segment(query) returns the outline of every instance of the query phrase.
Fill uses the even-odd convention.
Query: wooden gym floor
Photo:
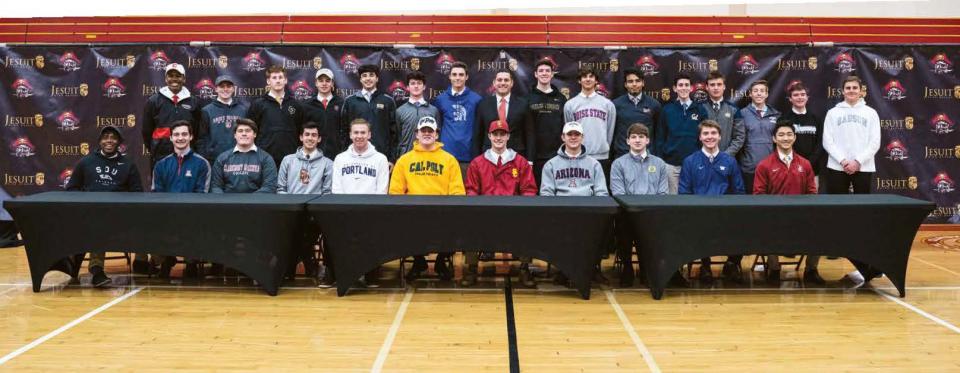
[[[69,284],[66,275],[49,273],[41,293],[32,293],[24,249],[0,249],[0,371],[64,371],[93,370],[146,372],[195,371],[442,372],[509,371],[512,362],[508,319],[515,325],[515,364],[527,372],[762,371],[882,371],[935,372],[960,371],[960,231],[924,231],[917,234],[909,267],[907,297],[901,300],[885,278],[859,289],[846,287],[838,280],[853,267],[846,260],[822,260],[821,272],[828,285],[807,289],[795,280],[798,273],[784,269],[785,279],[778,290],[764,283],[762,273],[754,273],[747,283],[734,286],[720,282],[708,288],[669,289],[662,301],[653,301],[645,287],[621,289],[596,284],[590,300],[581,300],[572,291],[551,285],[549,280],[541,277],[538,290],[513,288],[507,293],[503,280],[490,277],[471,290],[420,279],[409,289],[398,288],[395,264],[386,268],[383,288],[355,291],[339,299],[333,289],[316,289],[310,279],[299,279],[272,298],[242,278],[218,278],[190,284],[129,275],[122,259],[107,262],[115,286],[105,290],[92,289],[85,272],[79,284]],[[616,284],[612,268],[606,274]]]

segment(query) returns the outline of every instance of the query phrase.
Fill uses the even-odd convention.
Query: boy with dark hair
[[[796,141],[793,147],[796,152],[808,160],[811,164],[815,175],[820,175],[821,170],[825,167],[827,157],[823,148],[823,122],[817,114],[809,112],[807,108],[809,97],[809,92],[803,83],[797,82],[788,87],[788,99],[791,104],[791,108],[783,113],[780,120],[787,120],[793,124],[796,137]]]
[[[197,151],[209,161],[215,160],[218,155],[236,145],[233,136],[233,128],[237,120],[244,117],[249,109],[247,105],[234,98],[236,87],[233,78],[226,75],[222,75],[216,78],[216,85],[217,99],[203,107],[201,111],[201,127],[198,131]]]
[[[528,104],[525,98],[512,95],[515,80],[513,72],[508,69],[501,69],[496,72],[492,85],[496,88],[494,94],[483,98],[479,103],[477,107],[474,141],[474,154],[480,154],[491,146],[489,138],[484,134],[490,122],[499,121],[511,124],[510,129],[511,133],[508,147],[522,154],[528,159],[534,158],[535,148],[535,140],[533,136],[533,121],[528,108]]]
[[[346,98],[344,104],[340,118],[340,127],[348,127],[353,120],[363,117],[371,126],[371,141],[379,151],[386,155],[391,164],[396,160],[397,135],[396,114],[396,104],[393,98],[376,89],[380,75],[380,71],[378,65],[365,64],[358,67],[358,72],[362,89],[355,94]]]
[[[396,110],[397,129],[399,141],[394,159],[412,150],[415,140],[418,124],[420,120],[426,117],[430,117],[437,121],[438,128],[443,127],[439,120],[442,118],[438,109],[426,101],[424,97],[426,78],[422,72],[416,71],[412,71],[406,75],[406,83],[409,94],[409,99]]]
[[[578,81],[581,86],[581,93],[567,101],[564,107],[564,117],[567,122],[577,122],[583,127],[583,146],[586,154],[600,162],[605,174],[608,174],[612,161],[610,157],[610,148],[613,138],[615,129],[617,112],[613,103],[608,99],[597,92],[599,82],[597,74],[592,68],[584,66],[578,71]]]
[[[441,133],[441,139],[446,151],[453,155],[459,163],[461,170],[465,172],[469,163],[477,154],[474,149],[474,145],[476,133],[476,119],[477,106],[482,99],[480,95],[466,87],[466,83],[469,78],[468,68],[465,63],[458,61],[453,63],[448,76],[450,83],[450,88],[444,91],[436,97],[433,103],[441,113],[443,127]]]
[[[690,76],[683,74],[679,74],[674,78],[673,89],[678,98],[664,105],[656,125],[652,130],[653,138],[653,151],[668,164],[668,179],[670,194],[678,194],[679,176],[685,159],[699,149],[697,140],[699,123],[707,117],[702,107],[694,104],[690,96],[692,88]]]
[[[535,65],[535,74],[537,81],[527,98],[529,111],[531,115],[534,127],[534,132],[530,134],[534,139],[535,153],[533,158],[528,160],[533,161],[533,170],[536,183],[540,185],[543,166],[547,161],[556,155],[555,149],[559,148],[562,144],[561,136],[562,128],[565,123],[563,112],[567,99],[552,82],[555,74],[555,66],[552,60],[543,57]]]
[[[643,94],[644,83],[644,74],[637,69],[632,67],[624,70],[623,74],[625,94],[612,101],[616,111],[616,121],[614,137],[612,148],[612,159],[617,159],[631,151],[627,141],[619,141],[628,137],[628,131],[634,124],[641,123],[648,129],[653,127],[661,110],[661,104],[655,98]],[[649,133],[645,135],[649,141]]]
[[[329,156],[344,151],[349,143],[348,128],[342,127],[340,115],[344,102],[343,98],[335,94],[334,73],[329,68],[321,68],[315,74],[315,85],[317,89],[317,95],[303,104],[305,112],[304,117],[304,122],[315,122],[318,126],[320,136],[323,140],[320,147],[324,154]]]
[[[226,151],[218,156],[212,169],[211,193],[276,193],[277,183],[277,168],[271,155],[254,145],[258,130],[257,126],[252,120],[244,118],[238,120],[234,129],[234,134],[237,145],[232,149]]]
[[[765,158],[773,152],[774,146],[772,141],[773,129],[780,117],[779,111],[767,105],[766,101],[768,97],[768,83],[764,80],[758,80],[751,83],[748,90],[751,102],[739,111],[736,118],[737,126],[741,126],[745,132],[744,144],[739,154],[738,161],[742,171],[746,190],[752,190],[755,167],[759,161]]]
[[[743,145],[745,134],[742,123],[735,120],[739,110],[735,105],[724,99],[725,85],[725,78],[723,74],[717,71],[712,71],[707,75],[706,88],[708,95],[708,99],[700,105],[707,114],[707,118],[716,121],[721,127],[721,132],[728,135],[722,136],[720,144],[720,149],[730,155],[736,157]]]

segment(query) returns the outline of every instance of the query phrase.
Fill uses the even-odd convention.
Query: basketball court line
[[[882,292],[877,289],[872,289],[875,293],[904,307],[934,322],[951,330],[956,333],[960,334],[960,328],[946,321],[926,312],[919,308],[885,292]]]
[[[392,345],[413,295],[415,289],[408,289],[398,310],[394,320],[388,331],[388,333],[373,365],[370,371],[372,373],[377,373],[381,372]]]
[[[913,257],[912,260],[915,260],[932,267],[945,271],[954,275],[960,277],[960,273],[957,272],[944,267],[939,265],[922,259],[917,257]]]
[[[520,373],[516,325],[511,282],[509,277],[507,277],[504,289],[506,321],[508,340],[509,362],[509,368],[511,373]]]
[[[22,286],[12,286],[11,288],[0,291],[0,296],[4,295],[5,294],[16,290],[20,288]],[[7,286],[11,286],[9,285],[4,285]]]
[[[610,305],[611,305],[634,344],[644,359],[651,372],[659,373],[662,372],[650,352],[642,341],[616,299],[612,291],[608,290],[603,290]]]
[[[0,367],[12,359],[59,335],[77,325],[85,321],[140,292],[144,288],[140,287],[134,289],[87,313],[55,330],[0,358]]]

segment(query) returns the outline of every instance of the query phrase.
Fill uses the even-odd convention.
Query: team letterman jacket
[[[467,171],[467,179],[465,183],[467,195],[516,195],[533,196],[537,194],[537,188],[532,169],[526,158],[511,149],[506,149],[502,155],[497,155],[492,149],[488,149],[481,155],[477,157],[471,162]]]

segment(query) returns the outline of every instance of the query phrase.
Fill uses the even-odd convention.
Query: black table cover
[[[935,207],[934,203],[894,195],[872,194],[868,195],[794,195],[697,196],[693,195],[659,196],[616,196],[638,241],[638,247],[653,297],[659,300],[671,275],[683,264],[702,257],[722,255],[761,254],[796,254],[838,256],[861,262],[858,268],[866,277],[874,270],[884,273],[898,289],[901,297],[905,295],[905,275],[913,238],[924,219]]]
[[[200,258],[234,268],[260,283],[268,294],[275,295],[307,218],[304,203],[318,196],[312,195],[229,194],[128,193],[79,192],[47,192],[6,201],[4,205],[12,214],[23,235],[35,292],[39,291],[44,274],[65,257],[82,258],[83,253],[91,251],[120,251]],[[75,263],[72,275],[77,276],[80,262]]]
[[[575,285],[584,299],[588,299],[593,268],[600,254],[601,245],[618,210],[616,202],[610,197],[436,196],[334,195],[326,195],[308,203],[308,210],[319,224],[336,267],[338,295],[346,294],[354,279],[384,263],[402,257],[433,252],[453,252],[467,250],[488,250],[538,258],[550,262],[566,274]]]

